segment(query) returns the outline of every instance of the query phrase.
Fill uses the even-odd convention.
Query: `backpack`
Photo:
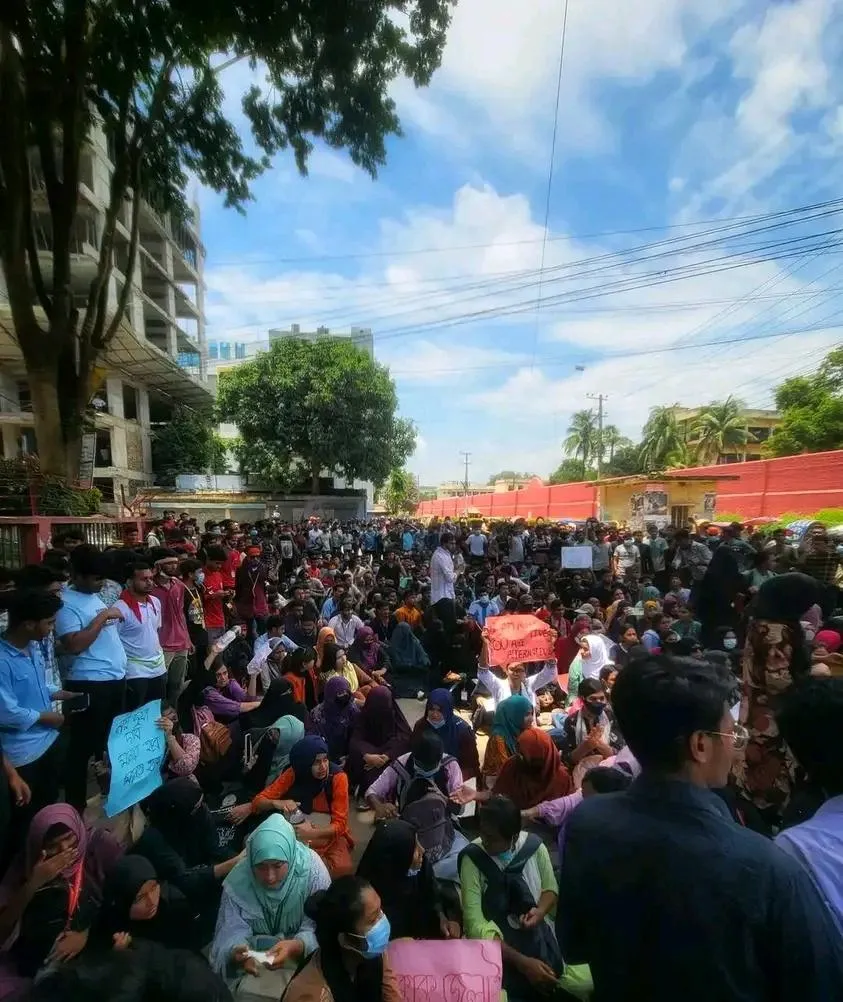
[[[226,725],[215,720],[211,711],[207,706],[192,707],[193,730],[200,740],[200,763],[207,765],[212,765],[220,761],[230,750],[232,743],[231,733]]]
[[[523,876],[525,866],[542,845],[541,838],[529,833],[524,843],[507,866],[501,869],[477,843],[471,843],[460,852],[458,864],[466,857],[472,861],[486,881],[481,900],[482,911],[486,920],[495,923],[505,943],[526,956],[539,959],[561,975],[566,967],[553,930],[543,920],[535,929],[524,929],[518,920],[538,903]],[[527,979],[510,965],[504,965],[503,986],[510,998],[533,998],[536,992]]]
[[[433,865],[449,854],[454,841],[455,827],[451,814],[452,806],[448,794],[436,781],[436,777],[416,777],[401,762],[397,761],[390,766],[398,774],[397,799],[400,818],[416,828],[418,840]],[[440,773],[450,761],[454,761],[453,756],[445,756],[442,761]],[[412,755],[407,763],[412,764]]]

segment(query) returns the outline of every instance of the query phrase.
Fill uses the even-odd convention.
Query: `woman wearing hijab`
[[[390,637],[389,645],[391,668],[391,681],[397,695],[402,698],[414,697],[428,688],[428,677],[432,659],[408,623],[399,621],[395,626]]]
[[[478,777],[480,773],[480,765],[476,739],[472,728],[455,713],[452,694],[447,688],[439,688],[432,691],[428,698],[425,714],[415,725],[413,731],[414,736],[428,729],[435,731],[442,741],[445,753],[456,759],[460,766],[464,781]]]
[[[240,715],[238,722],[243,734],[250,730],[263,731],[272,726],[275,721],[285,716],[295,716],[306,724],[308,715],[305,705],[295,699],[292,687],[286,679],[279,678],[273,680],[258,707]]]
[[[390,663],[385,650],[385,646],[378,639],[371,627],[363,626],[356,631],[354,642],[348,650],[349,659],[370,676],[375,672],[384,673],[388,670]]]
[[[439,883],[419,841],[414,826],[400,819],[393,819],[377,826],[357,868],[357,875],[368,881],[380,896],[383,910],[390,922],[393,939],[423,939],[460,938],[460,924],[446,917],[441,896]]]
[[[123,850],[108,832],[88,833],[77,811],[68,804],[56,804],[44,808],[36,814],[30,824],[23,852],[13,861],[0,886],[0,940],[9,952],[18,975],[31,979],[41,969],[48,957],[66,961],[77,955],[85,946],[101,900],[103,869],[118,858]],[[0,986],[5,988],[7,979],[4,973]]]
[[[295,699],[312,712],[318,704],[318,684],[315,671],[316,655],[314,648],[298,648],[288,655],[284,663],[284,671],[283,678],[287,680],[291,686]]]
[[[250,978],[259,975],[258,963],[249,954],[250,950],[267,952],[270,965],[260,971],[261,978],[270,977],[277,982],[268,996],[278,998],[298,965],[317,948],[313,921],[305,915],[305,903],[310,896],[330,886],[330,877],[324,864],[315,851],[297,840],[293,827],[279,814],[274,814],[260,824],[247,841],[245,855],[226,879],[210,956],[211,967],[226,977],[234,992],[248,992]]]
[[[351,792],[365,792],[389,764],[400,756],[410,751],[411,730],[403,713],[398,705],[392,690],[384,686],[376,686],[371,691],[361,711],[355,720],[352,729],[346,766]]]
[[[311,715],[311,728],[324,739],[328,744],[330,760],[337,762],[344,761],[348,753],[351,732],[354,722],[360,711],[360,706],[352,697],[352,690],[347,680],[341,676],[336,676],[328,680],[324,692],[323,701],[316,707]]]
[[[324,687],[331,678],[339,676],[347,680],[357,700],[362,702],[366,697],[372,686],[378,684],[377,679],[369,675],[355,664],[351,662],[345,650],[337,644],[330,641],[325,644],[319,677],[320,684]]]
[[[308,820],[296,825],[296,837],[314,849],[324,862],[332,878],[352,872],[350,851],[355,845],[348,826],[349,810],[348,776],[329,760],[327,743],[318,735],[309,735],[298,741],[291,749],[288,767],[250,803],[233,809],[232,816],[241,821],[250,816],[259,816],[276,810],[290,816],[299,810],[306,816],[314,812],[330,815],[330,824],[318,827]]]
[[[103,899],[95,929],[95,937],[101,947],[113,946],[124,947],[134,940],[148,940],[172,947],[198,951],[207,944],[214,921],[214,909],[208,909],[200,913],[199,907],[174,886],[161,880],[154,866],[145,856],[131,854],[123,857],[108,871],[103,890]]]
[[[533,726],[534,720],[533,706],[525,696],[516,695],[502,701],[497,707],[491,732],[483,761],[482,774],[488,780],[496,780],[505,762],[512,756],[516,754],[518,737],[523,730]]]
[[[320,629],[317,638],[315,648],[316,658],[316,662],[315,666],[317,673],[322,672],[322,664],[324,657],[325,646],[329,643],[336,644],[336,636],[334,631],[331,627],[325,626]]]
[[[293,746],[305,736],[305,727],[301,720],[289,715],[279,719],[273,724],[271,731],[277,733],[278,738],[274,748],[273,756],[267,776],[267,783],[271,785],[290,765],[290,753]]]
[[[544,801],[557,799],[573,792],[573,783],[569,772],[561,763],[559,752],[548,734],[539,728],[531,727],[521,732],[517,740],[517,753],[504,763],[495,786],[495,793],[509,797],[520,810],[526,810]]]

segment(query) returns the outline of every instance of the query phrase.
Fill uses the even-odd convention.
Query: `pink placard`
[[[388,959],[395,973],[403,1002],[499,1002],[502,984],[502,964],[500,942],[487,940],[463,940],[425,941],[408,939],[392,942],[388,949]]]

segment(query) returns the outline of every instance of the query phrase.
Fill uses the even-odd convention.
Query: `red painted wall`
[[[829,507],[843,507],[843,450],[742,463],[703,467],[684,472],[737,475],[737,480],[722,481],[718,487],[717,510],[723,512],[737,512],[748,518],[760,516],[776,516],[789,512],[808,514]],[[418,510],[419,515],[457,515],[467,508],[475,509],[487,516],[506,518],[517,516],[531,517],[583,519],[596,516],[597,502],[595,487],[587,482],[546,487],[531,483],[520,490],[497,494],[492,492],[451,499],[422,502]]]

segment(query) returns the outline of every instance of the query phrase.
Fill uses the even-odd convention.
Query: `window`
[[[689,506],[683,505],[676,505],[670,507],[670,514],[671,524],[677,528],[683,528],[687,527],[689,522],[690,510]]]
[[[20,411],[31,413],[33,409],[30,390],[28,383],[22,382],[17,384]]]
[[[209,341],[207,346],[208,348],[208,356],[209,360],[217,360],[219,357],[219,346],[217,341]]]
[[[107,429],[96,431],[95,467],[109,467],[113,465],[112,459],[111,442],[111,431]]]
[[[223,360],[230,360],[232,356],[231,353],[231,343],[227,342],[221,342],[219,346],[219,358]]]
[[[235,359],[246,359],[246,343],[235,343]]]
[[[24,456],[37,454],[37,445],[35,436],[35,432],[33,428],[23,428],[20,430],[19,447],[19,455]]]
[[[111,478],[103,478],[95,477],[93,481],[93,486],[100,490],[103,502],[112,503],[115,501],[115,491],[114,480]]]
[[[138,420],[138,401],[136,388],[123,382],[123,408],[124,418],[128,420]]]

